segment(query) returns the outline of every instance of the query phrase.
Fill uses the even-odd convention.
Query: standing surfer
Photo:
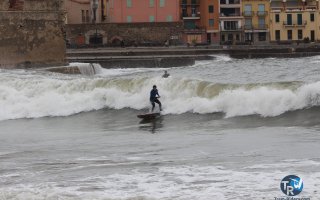
[[[153,85],[153,88],[150,93],[150,101],[152,105],[152,113],[155,107],[155,103],[159,104],[160,111],[162,111],[162,107],[161,102],[157,99],[161,97],[160,96],[158,93],[157,86],[155,85]]]

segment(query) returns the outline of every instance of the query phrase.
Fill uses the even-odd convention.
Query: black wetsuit
[[[150,93],[150,101],[152,105],[152,111],[154,110],[155,104],[155,103],[159,104],[160,110],[160,111],[162,110],[161,105],[162,107],[160,100],[159,102],[158,98],[160,95],[158,94],[158,90],[156,89],[152,89]]]

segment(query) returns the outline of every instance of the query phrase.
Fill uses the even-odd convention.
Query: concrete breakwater
[[[301,46],[287,46],[286,47],[278,46],[273,48],[263,47],[246,48],[242,47],[205,48],[156,48],[102,48],[80,49],[69,49],[67,52],[68,62],[89,63],[96,63],[105,68],[126,68],[147,67],[154,68],[152,67],[164,68],[194,65],[196,60],[207,60],[214,59],[214,55],[222,54],[227,55],[233,58],[243,59],[252,58],[260,58],[273,57],[277,58],[282,57],[298,57],[320,55],[320,46],[316,45]],[[78,74],[83,73],[77,65],[72,65],[74,66],[48,68],[49,71],[70,74]],[[90,65],[88,63],[88,69],[91,69]]]
[[[69,62],[77,62],[98,63],[105,68],[116,68],[121,67],[125,68],[136,67],[175,67],[193,65],[196,60],[205,60],[214,59],[213,55],[224,54],[234,58],[255,58],[278,57],[298,57],[320,55],[320,45],[313,44],[313,45],[280,46],[266,47],[236,46],[210,47],[194,48],[179,47],[167,48],[160,47],[158,48],[115,48],[81,49],[69,49],[67,52],[67,57]]]

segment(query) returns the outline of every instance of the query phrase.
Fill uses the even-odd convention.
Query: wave
[[[130,108],[140,110],[149,108],[150,104],[148,100],[151,87],[156,83],[158,87],[162,102],[164,106],[164,114],[180,114],[188,112],[201,114],[221,112],[227,117],[250,115],[256,114],[265,117],[277,116],[289,111],[298,110],[320,105],[320,82],[309,83],[295,82],[266,83],[262,84],[222,84],[198,80],[178,78],[171,77],[166,79],[158,77],[138,77],[134,78],[128,77],[87,77],[77,76],[64,78],[46,75],[46,76],[0,74],[0,120],[16,119],[21,118],[35,118],[49,116],[67,116],[82,112],[97,110],[105,108],[118,109]]]

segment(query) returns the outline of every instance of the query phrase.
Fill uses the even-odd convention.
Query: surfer
[[[160,111],[162,111],[162,107],[161,102],[157,99],[161,97],[160,96],[158,93],[157,86],[155,85],[153,85],[153,88],[150,93],[150,101],[152,105],[152,113],[155,107],[155,103],[159,104]]]
[[[165,69],[163,76],[161,77],[166,78],[170,76],[170,73],[169,75]]]

